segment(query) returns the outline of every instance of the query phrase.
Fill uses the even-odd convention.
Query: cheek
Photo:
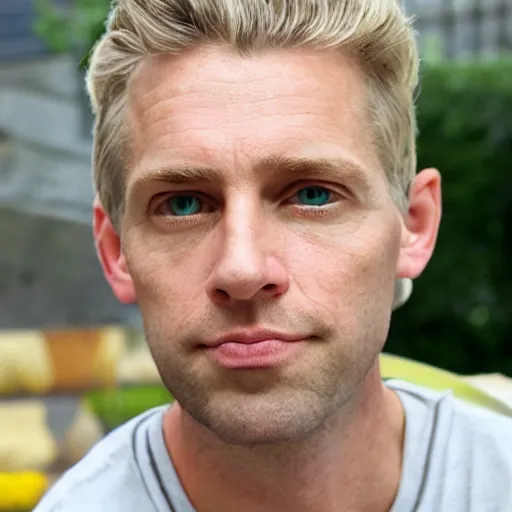
[[[197,256],[199,251],[192,251],[188,244],[175,245],[170,238],[162,237],[158,240],[150,240],[127,244],[126,251],[127,265],[134,284],[138,304],[144,317],[153,321],[157,321],[157,317],[161,317],[162,321],[184,324],[191,321],[190,317],[198,310],[198,302],[205,295],[198,292],[202,266]]]
[[[394,286],[396,262],[398,257],[400,238],[400,229],[380,213],[376,213],[345,222],[339,225],[317,230],[306,230],[289,233],[287,243],[291,278],[308,298],[324,305],[334,312],[339,310],[340,306],[349,310],[362,307],[370,301],[374,302],[388,296]]]

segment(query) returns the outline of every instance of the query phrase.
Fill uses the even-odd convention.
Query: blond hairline
[[[94,50],[87,79],[87,85],[96,118],[93,162],[95,186],[101,202],[115,226],[119,229],[124,207],[124,176],[130,157],[130,142],[128,130],[127,85],[137,66],[146,55],[166,52],[177,53],[207,40],[228,42],[237,51],[243,54],[255,48],[306,46],[320,48],[339,48],[345,51],[356,51],[367,74],[369,106],[376,147],[389,180],[391,195],[401,210],[406,208],[408,186],[416,172],[416,152],[415,147],[416,125],[413,96],[417,83],[419,62],[413,31],[394,0],[369,0],[367,12],[360,8],[362,0],[346,0],[347,11],[359,4],[359,23],[363,24],[362,13],[372,13],[376,19],[374,29],[365,31],[359,26],[347,25],[345,32],[329,25],[329,8],[325,9],[327,0],[302,0],[324,8],[317,16],[321,21],[309,32],[303,28],[303,39],[288,37],[294,27],[293,22],[289,22],[288,32],[262,33],[261,29],[252,30],[255,21],[236,17],[236,5],[242,6],[237,15],[244,14],[243,0],[201,0],[195,2],[196,6],[204,4],[206,8],[214,4],[234,11],[226,13],[232,22],[238,21],[238,29],[229,26],[209,27],[211,34],[206,36],[194,27],[188,27],[188,32],[175,20],[175,32],[165,29],[165,23],[173,25],[169,5],[190,4],[192,0],[147,0],[153,7],[168,8],[168,17],[159,25],[161,18],[143,9],[133,0],[120,0],[112,12],[109,21],[109,29]],[[299,17],[300,12],[294,3],[288,2],[288,6]],[[371,36],[387,39],[387,43],[373,40],[373,55]],[[245,24],[250,29],[241,32],[240,26]],[[387,24],[387,31],[381,28],[385,20]],[[289,21],[281,19],[282,25]]]

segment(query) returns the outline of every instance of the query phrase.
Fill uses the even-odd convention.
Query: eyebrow
[[[157,168],[148,171],[142,176],[134,181],[132,186],[138,186],[153,182],[162,182],[179,185],[184,184],[202,182],[214,182],[218,183],[223,181],[222,173],[218,170],[207,166],[184,164],[180,164]]]
[[[263,171],[270,172],[273,174],[280,171],[290,175],[295,175],[306,178],[322,178],[334,180],[342,178],[364,189],[369,189],[371,184],[368,173],[361,164],[347,158],[304,157],[298,156],[272,155],[263,159],[258,163],[257,167]]]
[[[304,178],[321,178],[334,181],[341,178],[364,191],[369,189],[371,185],[368,173],[361,165],[354,161],[346,158],[335,158],[291,156],[276,154],[265,157],[256,163],[254,170],[258,174],[271,176],[277,179],[287,175],[293,175]],[[130,188],[136,190],[152,183],[159,182],[176,185],[211,184],[221,184],[225,182],[225,177],[220,169],[203,165],[180,163],[174,164],[149,170],[139,177],[135,179]]]

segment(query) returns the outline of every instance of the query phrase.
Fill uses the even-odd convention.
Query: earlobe
[[[409,198],[409,210],[405,217],[402,238],[402,245],[398,262],[397,277],[414,279],[422,273],[433,253],[438,233],[441,216],[441,178],[439,172],[435,169],[425,169],[417,175],[411,186]]]
[[[135,303],[136,300],[133,282],[128,270],[125,256],[122,252],[120,238],[98,199],[96,198],[93,205],[93,233],[98,257],[104,272],[105,277],[112,288],[113,292],[120,302],[127,304]]]

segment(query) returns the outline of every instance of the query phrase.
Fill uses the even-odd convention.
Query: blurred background
[[[0,0],[0,392],[6,397],[0,410],[0,468],[50,468],[57,473],[75,460],[105,431],[144,408],[168,400],[168,394],[148,384],[158,381],[140,334],[141,321],[135,307],[118,305],[105,282],[95,255],[91,231],[92,180],[90,167],[92,118],[84,90],[84,65],[89,49],[102,32],[109,2],[105,0]],[[512,0],[406,0],[405,9],[415,17],[422,57],[422,84],[418,104],[420,132],[418,141],[419,167],[437,166],[443,175],[444,214],[437,249],[427,270],[416,282],[410,301],[394,314],[387,351],[463,374],[496,373],[512,376]],[[27,450],[28,432],[20,432],[20,414],[26,414],[25,424],[40,425],[37,448],[29,448],[41,458],[27,462],[13,449]],[[123,391],[132,395],[99,396],[88,390],[121,382],[132,384]],[[8,448],[2,446],[2,427],[16,425],[18,445],[11,435]],[[25,398],[38,393],[46,398],[33,402]],[[48,377],[45,359],[55,375]],[[145,388],[132,385],[145,382]],[[23,401],[25,409],[15,408]]]

